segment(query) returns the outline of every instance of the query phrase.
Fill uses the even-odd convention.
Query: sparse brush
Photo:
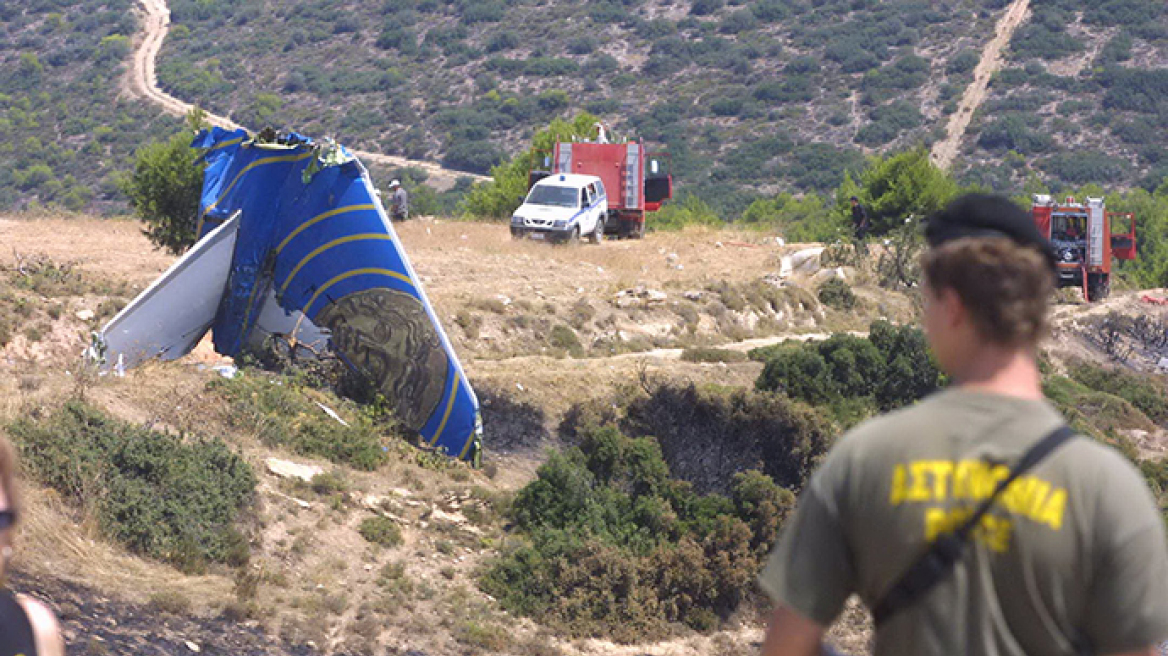
[[[102,531],[135,552],[175,564],[185,571],[200,572],[208,561],[238,565],[247,561],[249,544],[236,527],[237,518],[253,497],[257,479],[247,463],[219,440],[191,439],[153,431],[117,420],[77,401],[72,401],[46,417],[18,419],[6,428],[19,449],[30,474],[77,505],[94,504]]]
[[[462,309],[455,315],[455,323],[461,327],[469,339],[477,339],[483,322],[481,317],[466,309]]]
[[[190,613],[192,606],[191,599],[183,593],[175,590],[170,590],[153,593],[150,597],[147,603],[148,607],[155,611],[180,616],[184,616]]]
[[[395,547],[400,545],[403,541],[401,530],[393,520],[381,515],[367,518],[362,521],[358,529],[363,538],[372,543],[384,547]]]
[[[477,298],[467,302],[467,307],[474,309],[500,314],[506,313],[507,309],[507,304],[499,298],[487,298]]]
[[[322,496],[327,496],[345,492],[348,488],[348,482],[343,472],[339,470],[332,470],[315,475],[312,479],[310,485],[313,491]]]
[[[690,348],[684,350],[680,356],[683,361],[699,363],[730,363],[743,362],[749,359],[745,353],[726,349],[710,348]]]

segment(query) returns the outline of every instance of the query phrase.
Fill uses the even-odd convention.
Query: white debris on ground
[[[281,478],[288,479],[297,479],[307,482],[311,482],[314,477],[325,472],[321,466],[300,464],[293,462],[272,457],[268,457],[264,463],[269,473]]]

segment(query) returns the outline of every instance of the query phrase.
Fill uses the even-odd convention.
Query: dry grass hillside
[[[693,230],[595,246],[558,247],[512,242],[502,226],[426,219],[401,225],[399,234],[482,400],[488,455],[480,471],[410,447],[365,409],[275,371],[245,367],[242,377],[227,381],[214,368],[226,362],[204,345],[178,362],[143,366],[122,378],[97,376],[80,365],[79,354],[89,334],[167,266],[172,258],[150,247],[134,222],[72,217],[0,216],[0,430],[29,440],[18,420],[57,422],[63,405],[81,402],[108,417],[192,444],[218,437],[254,471],[256,495],[243,506],[237,528],[246,543],[245,558],[210,562],[182,560],[179,547],[147,558],[102,527],[102,500],[80,503],[68,493],[35,483],[27,485],[27,515],[17,552],[15,585],[46,598],[63,618],[72,654],[187,652],[262,654],[589,654],[754,654],[761,639],[760,606],[748,604],[715,629],[701,632],[681,627],[651,643],[619,644],[597,638],[577,638],[510,613],[478,587],[477,576],[494,556],[517,539],[508,507],[551,450],[565,445],[559,426],[573,404],[592,399],[606,403],[651,377],[721,388],[752,387],[763,365],[742,356],[749,349],[794,337],[815,338],[839,331],[863,332],[874,318],[910,323],[916,314],[911,294],[880,289],[867,266],[841,268],[857,299],[850,309],[840,310],[818,300],[822,280],[836,275],[782,270],[783,256],[804,249],[760,232]],[[1058,329],[1048,357],[1055,369],[1122,357],[1130,365],[1154,371],[1154,350],[1128,324],[1165,320],[1164,313],[1127,291],[1094,308],[1068,296],[1057,309]],[[291,433],[328,437],[340,429],[315,404],[322,403],[365,432],[346,433],[378,446],[372,462],[313,451]],[[1114,430],[1149,460],[1164,455],[1165,424],[1116,416]],[[853,606],[832,636],[856,654],[868,649],[867,617]],[[275,459],[307,466],[290,476]],[[1109,321],[1114,337],[1101,341],[1100,323]]]

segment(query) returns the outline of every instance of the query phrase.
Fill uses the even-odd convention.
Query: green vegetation
[[[94,512],[104,532],[136,553],[163,560],[191,572],[201,571],[208,562],[222,562],[238,566],[248,561],[249,544],[236,527],[240,514],[254,494],[257,479],[245,461],[219,440],[187,439],[120,422],[87,405],[73,401],[45,416],[18,420],[6,427],[32,476],[78,506]]]
[[[231,403],[230,421],[236,427],[253,432],[264,443],[270,446],[282,446],[300,454],[324,457],[334,462],[369,471],[375,470],[387,460],[387,444],[400,438],[394,434],[392,425],[382,426],[386,420],[379,412],[377,405],[359,406],[353,402],[312,387],[310,381],[301,376],[289,376],[269,373],[256,369],[245,369],[242,375],[232,379],[217,378],[209,384],[210,390],[221,395]],[[345,419],[346,425],[329,416],[320,405],[336,409]]]
[[[362,537],[372,543],[384,547],[395,547],[400,545],[403,539],[400,528],[392,519],[380,515],[364,519],[358,529]]]
[[[746,354],[739,351],[715,348],[690,348],[684,350],[681,354],[681,360],[688,362],[703,363],[730,363],[743,362],[748,360]]]
[[[1168,424],[1168,390],[1163,381],[1154,376],[1138,374],[1118,369],[1106,369],[1082,363],[1070,367],[1070,378],[1090,389],[1114,395],[1130,403],[1153,422],[1162,425]]]
[[[5,3],[0,9],[0,57],[8,63],[0,69],[0,210],[19,208],[58,208],[71,211],[120,212],[126,207],[116,180],[133,151],[154,136],[174,133],[182,122],[121,93],[121,80],[131,40],[137,28],[131,0],[80,0],[68,3],[51,2]]]
[[[493,180],[475,185],[466,198],[465,205],[468,212],[477,216],[496,218],[509,218],[528,191],[528,180],[530,171],[537,168],[542,169],[543,157],[550,157],[553,146],[557,141],[571,141],[575,138],[594,138],[597,117],[587,113],[580,113],[571,122],[556,120],[533,137],[530,149],[507,162],[491,168],[491,175]]]
[[[873,414],[913,403],[941,387],[944,377],[933,361],[921,330],[911,326],[895,326],[883,320],[872,323],[867,339],[839,333],[819,343],[789,343],[753,350],[749,356],[766,364],[755,385],[760,390],[777,391],[816,406],[829,408],[836,419],[848,425]]]
[[[695,194],[720,218],[735,219],[767,190],[828,193],[863,166],[860,145],[886,154],[933,140],[964,87],[1003,5],[997,1],[972,5],[899,0],[877,3],[767,1],[690,3],[680,15],[644,18],[643,0],[591,3],[437,0],[369,4],[348,0],[294,0],[278,5],[220,0],[172,0],[172,28],[158,63],[159,82],[168,92],[257,128],[289,125],[308,135],[332,135],[349,146],[438,161],[474,173],[526,159],[518,146],[551,122],[592,112],[623,134],[645,138],[652,149],[668,149],[679,189]],[[178,131],[181,122],[117,92],[137,27],[130,0],[84,0],[73,3],[18,3],[4,9],[0,53],[9,63],[0,78],[0,208],[50,206],[118,213],[127,206],[116,180],[135,150]],[[1017,192],[1035,165],[1003,168],[998,163],[1008,150],[1048,157],[1040,168],[1055,187],[1101,172],[1116,184],[1159,185],[1168,169],[1154,142],[1121,151],[1124,167],[1080,167],[1058,155],[1078,151],[1076,134],[1112,121],[1103,111],[1145,116],[1158,135],[1165,128],[1163,72],[1134,55],[1161,49],[1168,36],[1167,13],[1149,0],[1040,1],[1012,44],[1011,66],[994,81],[986,113],[973,123],[986,158],[962,158],[962,180],[982,182],[1004,192]],[[1046,70],[1048,61],[1085,52],[1088,44],[1071,28],[1079,13],[1088,28],[1114,31],[1091,68],[1065,77]],[[1085,106],[1060,117],[1016,107],[1030,121],[1022,128],[996,108],[1016,94]],[[413,192],[421,213],[451,213],[462,192],[445,197],[420,187]],[[494,202],[469,208],[474,214],[502,216],[520,188],[509,181]],[[640,65],[620,60],[607,46],[618,42],[649,55]],[[941,114],[920,111],[933,101],[928,80],[939,85]],[[1114,157],[1114,143],[1095,148]]]
[[[1104,184],[1110,193],[1137,184],[1152,191],[1165,181],[1168,166],[1161,166],[1163,148],[1160,136],[1168,125],[1168,115],[1162,110],[1168,97],[1168,79],[1161,63],[1135,62],[1134,52],[1161,52],[1168,41],[1168,14],[1161,3],[1138,0],[1088,0],[1084,2],[1046,0],[1032,4],[1033,17],[1013,35],[1006,67],[993,79],[989,96],[971,126],[980,149],[969,161],[984,161],[959,174],[964,182],[978,182],[1010,194],[1030,184],[1037,168],[1044,183],[1058,195],[1080,184]],[[1083,68],[1064,66],[1087,57],[1091,51],[1099,54]],[[1022,156],[1002,165],[1002,157]],[[1057,106],[1057,114],[1042,110]],[[1108,128],[1119,140],[1108,138]]]
[[[737,474],[730,496],[696,494],[688,484],[671,478],[659,446],[652,438],[630,438],[610,427],[589,429],[580,446],[551,456],[534,481],[521,490],[514,503],[512,517],[525,536],[486,568],[479,585],[508,609],[575,636],[600,636],[626,642],[666,635],[669,623],[680,623],[698,630],[713,630],[750,596],[751,584],[774,540],[783,518],[793,505],[794,496],[757,471]]]
[[[822,284],[818,290],[817,297],[824,305],[840,310],[851,310],[857,305],[857,298],[849,285],[843,280],[834,278]]]
[[[190,146],[195,132],[206,127],[202,112],[195,110],[188,117],[188,129],[173,136],[166,142],[151,143],[136,152],[134,170],[119,183],[136,214],[147,226],[145,233],[154,244],[174,254],[181,254],[197,240],[200,195],[202,190],[204,165],[199,162],[200,153]]]

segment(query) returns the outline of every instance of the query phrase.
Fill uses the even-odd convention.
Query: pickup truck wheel
[[[605,223],[602,219],[597,221],[595,228],[590,237],[591,242],[598,245],[602,243],[604,238]]]
[[[574,246],[579,244],[580,238],[580,229],[579,224],[573,228],[566,242],[570,246]]]

